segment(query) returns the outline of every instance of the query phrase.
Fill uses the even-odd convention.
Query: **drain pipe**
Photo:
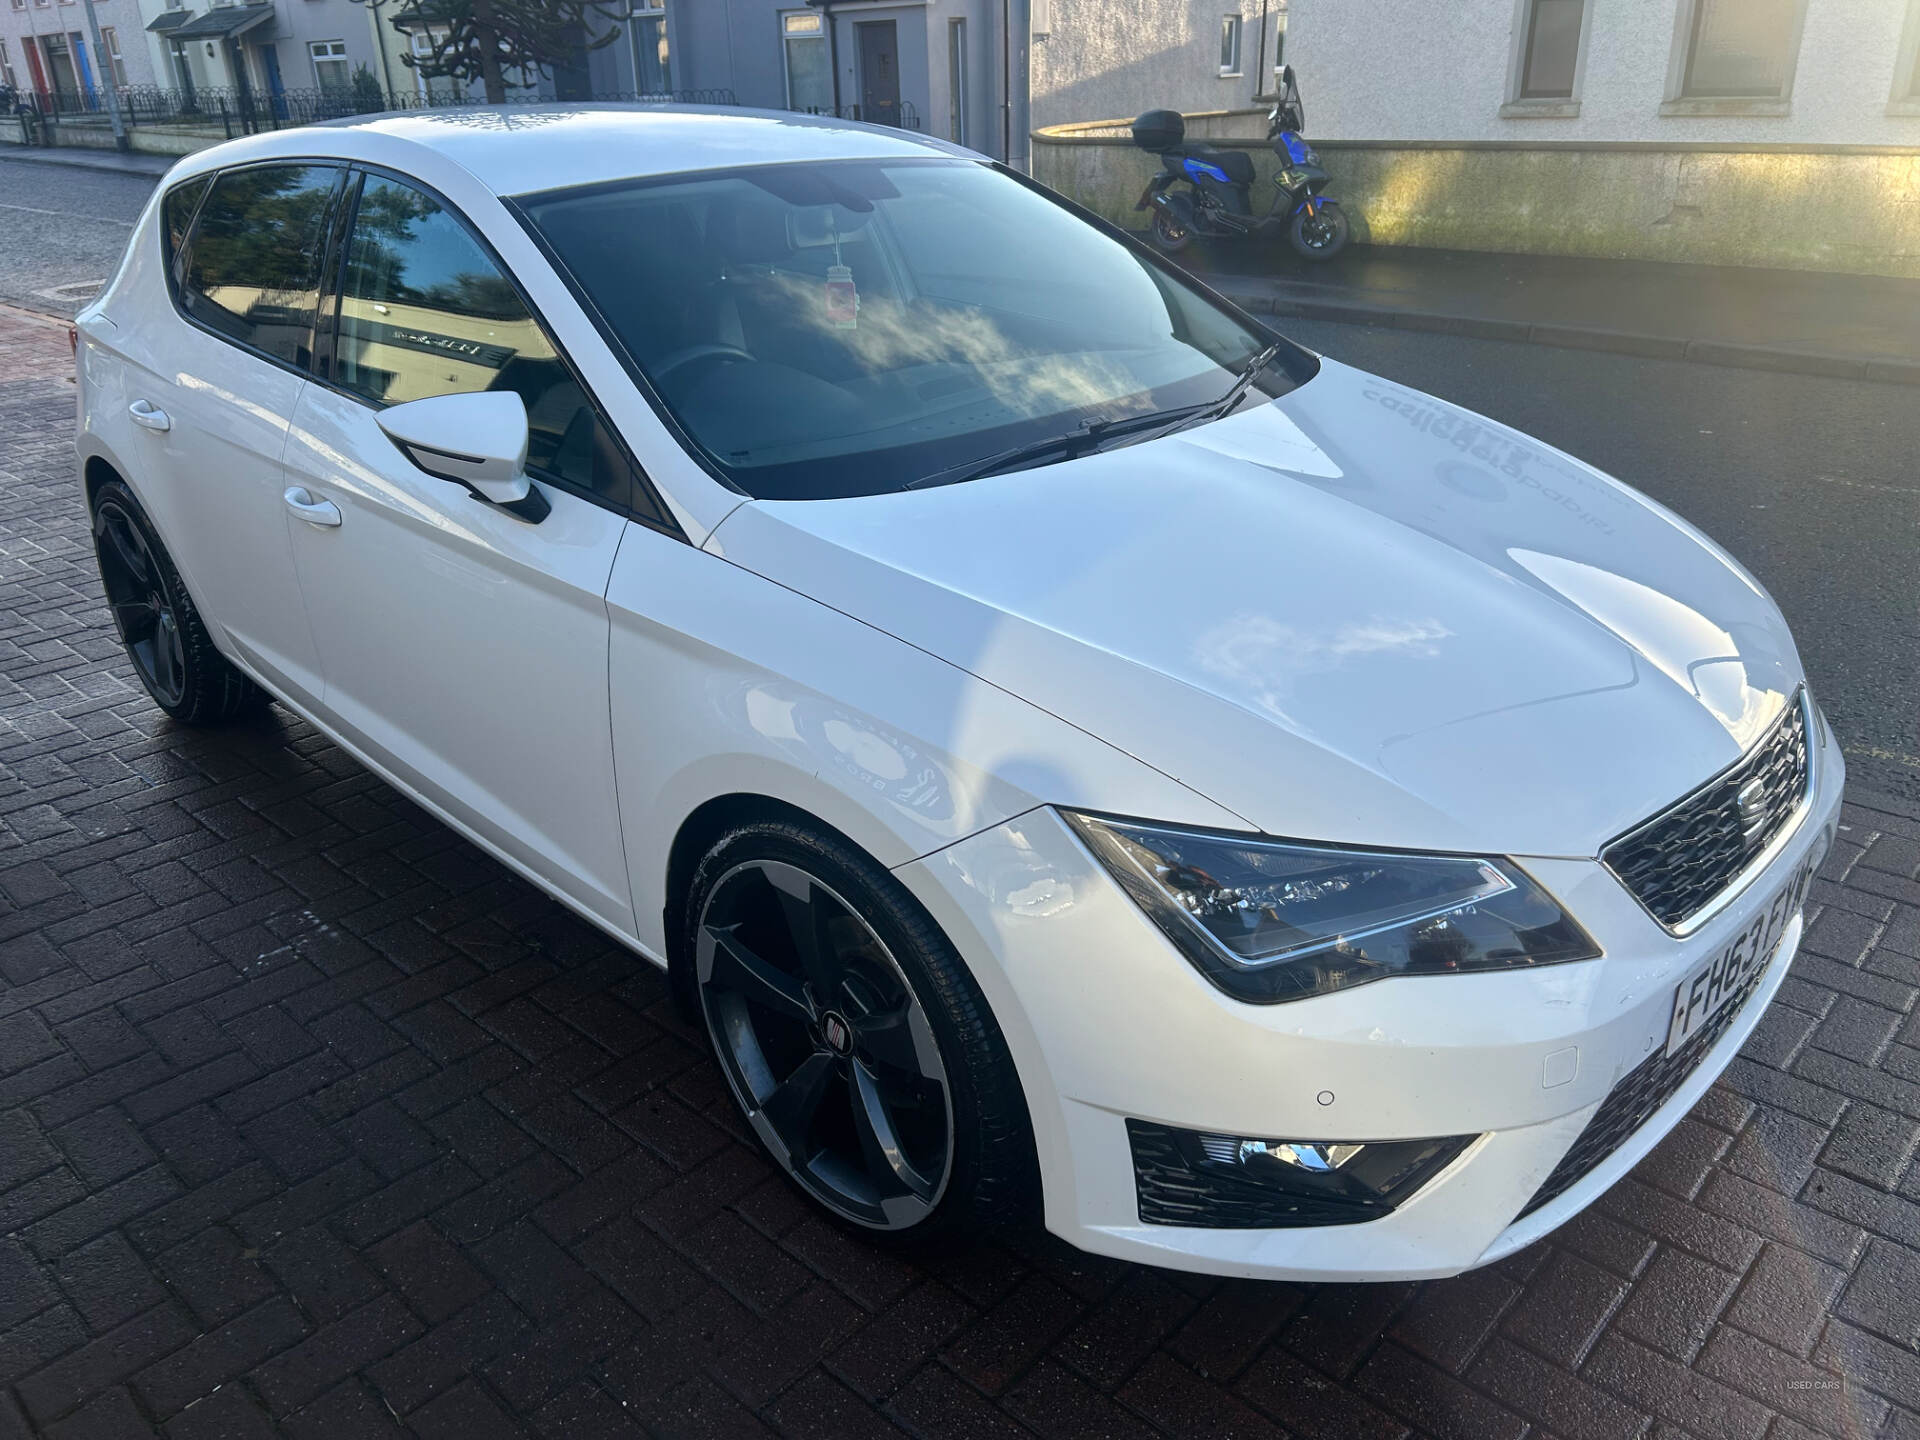
[[[1003,0],[1003,49],[1004,71],[1003,137],[1007,165],[1022,173],[1031,173],[1031,0]]]

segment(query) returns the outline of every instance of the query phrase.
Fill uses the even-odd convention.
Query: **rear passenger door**
[[[615,799],[608,696],[608,618],[603,595],[627,519],[634,475],[608,426],[509,277],[460,216],[436,197],[404,179],[366,171],[350,224],[333,338],[299,404],[287,453],[287,482],[334,511],[325,525],[291,521],[296,563],[325,671],[324,715],[348,741],[466,826],[620,932],[632,933],[632,914]],[[552,506],[544,520],[532,524],[416,468],[376,424],[382,407],[443,394],[512,389],[524,399],[530,422],[529,472]]]
[[[308,704],[319,694],[319,660],[294,576],[283,505],[282,454],[312,352],[322,269],[346,171],[336,165],[300,163],[250,166],[218,173],[211,182],[169,197],[165,214],[175,233],[170,280],[179,314],[164,334],[129,343],[128,409],[140,432],[129,465],[138,472],[142,494],[203,615],[213,624],[223,649],[257,670],[275,692]]]

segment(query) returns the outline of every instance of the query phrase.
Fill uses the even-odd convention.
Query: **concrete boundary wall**
[[[1772,267],[1920,277],[1920,147],[1719,145],[1630,142],[1539,144],[1508,142],[1315,141],[1360,241],[1378,244]],[[1158,162],[1133,146],[1125,120],[1042,128],[1033,135],[1034,177],[1116,223],[1139,229],[1143,218],[1133,207]],[[1274,158],[1264,140],[1264,111],[1223,111],[1189,116],[1189,135],[1251,152],[1258,171],[1256,205],[1267,203]]]

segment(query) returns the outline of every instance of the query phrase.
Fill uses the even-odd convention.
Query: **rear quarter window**
[[[201,176],[182,183],[168,192],[162,202],[163,237],[169,284],[177,286],[180,274],[180,264],[193,218],[211,183],[212,176]]]

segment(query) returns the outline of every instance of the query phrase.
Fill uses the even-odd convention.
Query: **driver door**
[[[456,213],[422,190],[393,178],[364,174],[351,227],[328,379],[308,386],[296,409],[285,464],[293,552],[322,666],[326,718],[370,760],[415,788],[445,813],[622,933],[634,929],[614,792],[608,693],[609,620],[603,596],[625,523],[627,472],[598,414],[514,286]],[[375,422],[380,407],[434,395],[501,388],[521,393],[530,417],[529,471],[552,505],[548,516],[532,524],[414,467]]]

